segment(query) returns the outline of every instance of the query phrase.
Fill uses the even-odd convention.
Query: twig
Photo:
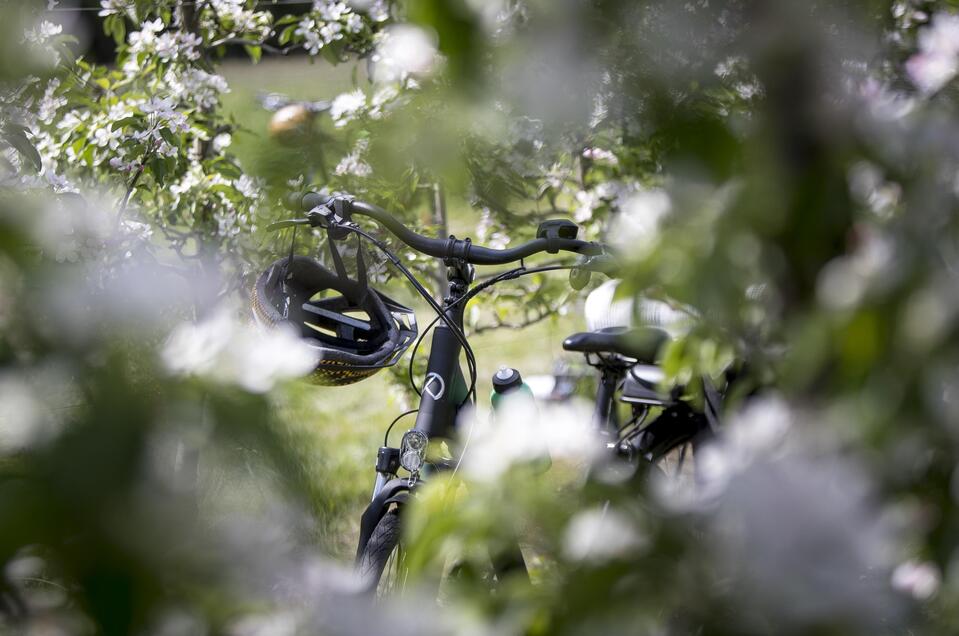
[[[278,47],[268,44],[263,41],[250,40],[241,38],[234,38],[230,37],[221,39],[210,43],[207,47],[214,48],[224,45],[238,45],[259,47],[267,52],[282,55],[286,55],[295,50],[302,48],[302,44],[295,44],[284,47]]]

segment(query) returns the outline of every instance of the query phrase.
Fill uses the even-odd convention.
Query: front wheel
[[[378,597],[388,595],[402,589],[405,584],[407,571],[401,541],[401,522],[398,508],[394,508],[383,515],[370,537],[357,563],[357,568],[362,584],[364,592]]]

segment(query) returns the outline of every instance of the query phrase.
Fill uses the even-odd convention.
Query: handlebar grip
[[[333,197],[314,192],[309,192],[305,193],[299,193],[293,196],[298,200],[298,208],[305,212],[309,212],[317,207],[325,205],[331,201]]]

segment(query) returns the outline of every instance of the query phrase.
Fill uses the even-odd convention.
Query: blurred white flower
[[[724,79],[734,73],[739,68],[743,67],[745,64],[745,59],[741,56],[730,56],[717,64],[714,71],[717,76]]]
[[[659,228],[662,221],[672,211],[672,203],[668,194],[659,188],[639,191],[627,196],[622,203],[618,213],[613,218],[611,222],[610,238],[614,245],[633,254],[641,256],[654,246],[659,234]]]
[[[62,429],[65,415],[81,401],[75,384],[66,369],[50,364],[44,367],[19,370],[15,375],[11,373],[0,374],[0,452],[18,452],[48,441],[55,437]]]
[[[330,111],[330,116],[336,126],[340,127],[344,126],[366,107],[366,95],[362,90],[358,89],[350,92],[342,93],[334,98],[331,104]]]
[[[267,330],[258,329],[251,325],[239,322],[228,309],[222,308],[198,323],[184,323],[173,331],[162,351],[162,360],[168,371],[175,375],[203,377],[219,383],[237,385],[250,392],[261,393],[268,391],[280,380],[305,376],[314,368],[319,357],[291,328],[282,326]]]
[[[372,173],[372,169],[370,165],[363,161],[362,156],[366,151],[369,144],[368,140],[361,139],[356,142],[352,151],[341,159],[335,168],[334,173],[338,176],[349,175],[359,177],[369,177]]]
[[[929,599],[937,593],[941,583],[941,574],[938,567],[934,563],[909,560],[897,566],[891,575],[891,583],[894,589],[908,595],[917,600],[924,601]]]
[[[896,545],[894,529],[873,501],[870,478],[858,466],[839,454],[827,455],[820,453],[792,453],[779,457],[762,456],[738,469],[709,514],[709,535],[702,541],[710,546],[728,583],[770,623],[785,622],[795,626],[822,624],[824,620],[849,622],[851,633],[880,633],[903,609],[889,590],[889,577]]]
[[[253,200],[259,200],[263,193],[263,183],[259,180],[244,173],[236,180],[234,185],[238,192],[247,198]]]
[[[25,32],[25,41],[39,45],[45,44],[47,40],[62,33],[63,29],[62,25],[53,23],[46,20],[43,20],[33,28]]]
[[[582,156],[597,163],[603,163],[614,166],[618,164],[618,160],[615,154],[608,150],[596,147],[590,147],[583,150]]]
[[[817,282],[816,294],[819,302],[825,307],[835,310],[845,310],[857,306],[864,298],[871,285],[877,282],[888,282],[887,276],[893,273],[895,262],[895,247],[891,240],[879,231],[862,225],[858,232],[859,244],[851,254],[833,259],[821,270]]]
[[[14,452],[22,450],[30,446],[41,418],[41,403],[27,382],[18,378],[6,376],[0,376],[0,451],[7,452]]]
[[[637,530],[635,524],[623,513],[607,506],[586,510],[576,514],[566,528],[563,546],[565,557],[574,560],[600,563],[624,556],[644,546],[646,542]]]
[[[66,98],[56,94],[61,84],[59,79],[54,78],[49,83],[38,108],[37,115],[41,121],[48,124],[52,123],[59,109],[68,103]]]
[[[906,116],[915,110],[916,99],[901,92],[893,90],[887,85],[871,77],[863,82],[859,88],[859,93],[865,101],[871,113],[880,120],[896,120]]]
[[[959,70],[959,15],[940,13],[933,18],[931,25],[919,31],[919,51],[906,61],[906,70],[913,82],[923,93],[928,95],[936,92],[955,77]]]
[[[782,454],[794,417],[789,405],[777,394],[751,400],[744,409],[732,416],[728,422],[724,423],[722,436],[696,451],[698,482],[694,485],[670,478],[657,478],[652,482],[661,503],[669,508],[680,511],[705,509],[713,506],[732,480],[758,460],[776,457]]]
[[[384,84],[375,90],[371,99],[369,114],[371,118],[378,119],[386,115],[391,105],[400,95],[400,90],[398,84]]]
[[[474,421],[470,440],[463,457],[462,468],[465,475],[479,481],[494,481],[513,466],[547,459],[568,461],[585,466],[602,455],[605,447],[592,425],[591,411],[588,404],[577,402],[561,406],[538,405],[526,395],[519,393],[507,397],[497,409],[495,416],[487,422]],[[465,431],[470,426],[461,426]]]
[[[407,24],[399,24],[390,27],[382,34],[373,57],[373,78],[377,83],[403,81],[409,76],[420,76],[429,74],[435,69],[437,62],[437,49],[436,38],[422,28]]]
[[[215,152],[221,152],[232,144],[232,135],[229,133],[222,133],[215,136],[213,140],[213,148]]]
[[[579,223],[585,222],[591,219],[594,211],[603,203],[602,199],[595,190],[581,190],[575,193],[575,198],[577,206],[574,212],[574,220]]]

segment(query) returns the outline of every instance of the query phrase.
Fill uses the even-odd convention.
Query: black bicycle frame
[[[463,346],[445,321],[438,321],[431,338],[431,348],[414,429],[426,434],[429,439],[452,439],[460,409],[467,404],[469,388],[459,362]],[[384,446],[378,450],[376,465],[376,477],[372,499],[361,519],[357,559],[361,555],[376,525],[391,505],[405,503],[412,485],[408,479],[392,478],[399,469],[399,449]],[[441,307],[451,323],[463,330],[463,319],[466,303],[462,298],[468,293],[473,269],[464,262],[448,262],[448,294]]]
[[[416,421],[414,428],[431,438],[447,439],[452,437],[460,407],[464,404],[467,398],[468,387],[459,362],[462,349],[459,339],[445,322],[440,321],[435,328],[431,340],[431,349],[423,384]],[[444,301],[443,309],[450,321],[462,330],[463,324],[464,303],[452,304],[459,298],[451,296]]]

